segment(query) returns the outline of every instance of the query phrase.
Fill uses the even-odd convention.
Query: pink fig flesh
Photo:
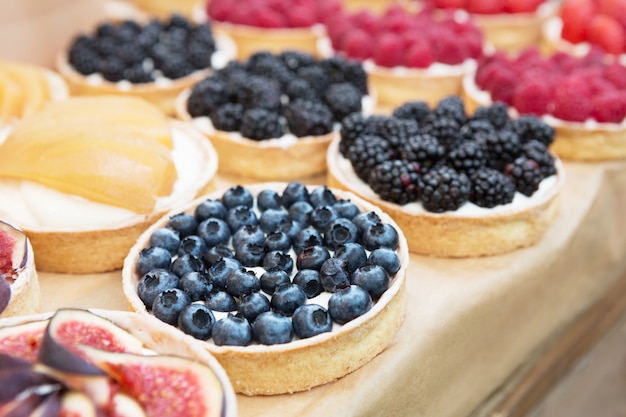
[[[36,362],[42,338],[48,323],[48,320],[40,320],[13,326],[8,326],[0,328],[0,353],[3,353],[32,362]]]
[[[11,284],[18,274],[25,266],[28,260],[28,247],[26,235],[21,231],[7,223],[0,220],[0,274]]]

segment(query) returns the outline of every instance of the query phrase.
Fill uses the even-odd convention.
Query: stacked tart
[[[182,90],[206,76],[213,68],[222,66],[234,56],[234,51],[228,46],[217,44],[210,26],[205,23],[197,24],[180,15],[173,15],[169,18],[160,20],[156,19],[144,23],[128,20],[117,22],[105,22],[98,25],[92,33],[77,35],[66,50],[58,55],[57,68],[67,82],[73,95],[91,95],[112,94],[138,96],[150,101],[167,113],[172,114],[174,99]]]
[[[26,235],[20,230],[8,223],[0,220],[0,317],[6,317],[24,314],[30,314],[38,312],[40,307],[40,292],[38,278],[35,267],[33,249]]]
[[[133,313],[102,310],[61,309],[53,313],[40,314],[0,320],[0,375],[4,388],[0,408],[3,415],[82,416],[131,416],[164,417],[190,416],[199,417],[233,417],[238,414],[234,392],[223,370],[215,360],[192,338],[173,332],[158,320]]]
[[[554,135],[552,128],[533,116],[510,120],[506,106],[500,103],[480,108],[468,115],[459,96],[448,96],[431,109],[424,101],[407,102],[394,110],[391,116],[373,116],[366,118],[356,113],[344,119],[340,136],[328,149],[328,185],[348,190],[380,206],[392,216],[406,234],[410,250],[416,253],[446,257],[468,257],[499,254],[532,245],[540,240],[557,214],[559,192],[564,180],[559,161],[548,151]]]
[[[413,15],[398,6],[391,6],[381,16],[365,10],[357,12],[338,14],[328,21],[329,36],[334,50],[347,57],[363,61],[379,108],[389,110],[407,101],[420,99],[434,105],[445,96],[460,93],[462,76],[473,72],[476,58],[482,54],[483,38],[478,28],[469,19],[450,14],[436,20],[431,13],[423,12]]]
[[[470,108],[499,101],[509,104],[516,113],[522,115],[531,114],[539,116],[557,131],[553,149],[561,158],[577,160],[602,160],[623,159],[626,155],[626,139],[624,121],[626,114],[626,68],[616,61],[607,61],[606,54],[594,48],[582,57],[575,57],[562,52],[557,52],[550,56],[541,56],[535,48],[524,50],[517,58],[508,57],[497,53],[482,60],[479,65],[475,77],[467,77],[464,81],[464,93]]]
[[[337,57],[317,59],[312,55],[294,51],[278,53],[257,52],[244,62],[234,61],[182,93],[177,102],[177,115],[184,120],[191,120],[212,142],[220,157],[219,172],[243,178],[269,180],[287,180],[323,174],[326,170],[325,151],[332,138],[337,134],[338,124],[348,113],[371,110],[372,104],[367,92],[367,76],[359,62]]]
[[[8,197],[0,200],[0,216],[21,227],[29,237],[38,256],[38,269],[47,271],[77,273],[101,272],[121,268],[123,259],[139,234],[153,221],[176,204],[191,200],[208,187],[217,169],[217,156],[213,148],[200,133],[185,124],[170,120],[156,107],[139,98],[115,96],[77,97],[49,103],[5,135],[0,142],[0,194]]]
[[[158,221],[140,237],[126,259],[123,271],[123,288],[133,310],[154,316],[201,340],[226,370],[237,392],[249,395],[267,395],[296,392],[333,381],[361,367],[386,347],[403,321],[405,308],[405,276],[408,260],[408,250],[403,233],[389,216],[376,207],[351,194],[321,186],[309,188],[298,182],[236,186],[198,199],[182,211],[174,210]]]

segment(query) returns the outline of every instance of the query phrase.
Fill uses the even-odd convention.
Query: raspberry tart
[[[334,50],[350,58],[363,61],[371,87],[377,98],[377,105],[380,109],[389,111],[402,103],[412,100],[423,100],[433,105],[445,96],[460,93],[463,75],[474,72],[476,58],[482,53],[483,43],[479,29],[470,21],[451,14],[445,16],[440,20],[436,20],[430,13],[424,12],[414,15],[410,14],[398,5],[389,8],[381,16],[365,10],[358,12],[338,14],[328,20],[329,36]]]
[[[193,338],[175,332],[156,319],[129,312],[64,308],[51,313],[30,315],[0,320],[0,368],[4,387],[11,385],[14,389],[3,397],[0,408],[4,415],[55,415],[176,417],[180,416],[207,417],[233,417],[237,415],[236,397],[224,371],[213,357]]]
[[[405,309],[405,276],[408,259],[406,240],[394,221],[378,208],[349,193],[323,187],[307,187],[298,182],[237,186],[199,198],[183,211],[174,211],[163,217],[144,233],[130,252],[123,269],[123,288],[132,310],[152,315],[204,341],[206,349],[214,355],[226,370],[237,392],[249,395],[269,395],[301,391],[333,381],[363,366],[386,347],[403,321]]]
[[[39,312],[40,306],[40,291],[38,277],[35,267],[33,249],[26,235],[20,230],[5,221],[0,220],[0,271],[1,275],[0,280],[0,317],[6,317],[24,314],[30,314]]]
[[[93,273],[121,268],[123,259],[141,231],[176,204],[191,200],[210,187],[217,168],[217,153],[199,132],[183,123],[170,120],[156,107],[139,98],[112,96],[76,97],[50,103],[6,134],[0,142],[0,195],[11,197],[0,200],[0,215],[25,230],[38,256],[38,268],[44,271],[74,273]]]
[[[411,252],[444,257],[470,257],[500,254],[531,245],[540,240],[557,214],[559,205],[558,195],[563,183],[563,174],[560,163],[548,150],[555,134],[550,127],[536,118],[510,120],[506,106],[499,104],[481,108],[468,116],[459,96],[448,96],[431,109],[424,101],[407,102],[394,110],[391,116],[372,116],[366,119],[357,113],[344,119],[340,138],[336,139],[328,149],[328,186],[349,190],[380,207],[392,216],[406,235]]]
[[[616,62],[606,62],[606,54],[594,47],[583,57],[574,57],[559,51],[548,57],[542,56],[532,47],[515,58],[507,57],[502,54],[495,54],[481,61],[475,77],[468,76],[464,81],[464,95],[469,108],[500,101],[510,105],[514,115],[524,115],[531,114],[539,116],[557,132],[552,150],[564,159],[593,161],[623,159],[626,155],[626,68]]]
[[[214,37],[211,27],[207,23],[197,24],[180,15],[173,15],[168,19],[156,19],[143,23],[132,20],[100,23],[92,33],[77,35],[66,50],[57,56],[57,69],[67,82],[73,95],[94,95],[111,94],[137,96],[148,100],[169,114],[174,114],[174,98],[183,90],[206,76],[215,67],[220,67],[234,57],[234,48],[227,42],[221,43],[220,38]]]
[[[244,62],[235,61],[183,92],[176,102],[178,118],[191,122],[208,137],[217,150],[220,160],[219,169],[220,173],[251,179],[288,181],[323,174],[326,169],[325,152],[332,138],[337,134],[338,124],[345,115],[357,111],[371,111],[373,101],[367,94],[367,76],[360,63],[340,57],[317,59],[313,55],[292,51],[280,53],[257,52]]]

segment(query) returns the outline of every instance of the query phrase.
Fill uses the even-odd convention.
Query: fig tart
[[[210,188],[217,169],[217,155],[209,142],[197,131],[186,124],[169,119],[156,107],[139,98],[115,96],[75,97],[50,103],[6,134],[0,142],[0,194],[6,197],[0,201],[0,215],[25,230],[38,256],[38,270],[69,273],[94,273],[122,268],[123,260],[135,240],[146,227],[176,204],[193,199]]]
[[[466,114],[463,102],[458,96],[448,96],[431,109],[424,101],[407,102],[394,110],[391,116],[372,116],[368,118],[355,114],[344,119],[340,138],[332,142],[327,153],[329,186],[349,190],[382,208],[395,220],[405,233],[411,252],[442,257],[472,257],[494,255],[533,245],[541,239],[558,213],[560,192],[565,178],[560,162],[548,149],[553,140],[554,131],[539,119],[532,117],[510,120],[506,107],[500,103],[478,109],[472,114]]]
[[[405,275],[408,262],[407,244],[401,229],[381,210],[350,193],[319,186],[306,186],[299,182],[236,186],[200,198],[180,211],[174,210],[159,220],[139,238],[126,259],[123,271],[123,289],[132,310],[154,316],[203,341],[205,348],[215,356],[229,375],[236,392],[248,395],[271,395],[301,391],[336,380],[364,365],[386,348],[403,321],[406,307]]]
[[[174,331],[159,320],[130,312],[65,308],[52,312],[0,319],[0,378],[5,386],[14,387],[0,400],[0,411],[4,415],[56,415],[153,417],[235,417],[237,413],[236,397],[226,374],[217,361],[193,338]]]
[[[20,230],[5,221],[0,220],[0,273],[2,274],[0,282],[0,317],[5,317],[36,313],[40,311],[40,291],[38,277],[35,266],[33,249],[26,235]]]
[[[182,93],[177,100],[176,107],[178,118],[190,122],[204,133],[216,149],[220,159],[219,172],[239,178],[268,181],[286,181],[322,175],[326,169],[325,152],[332,138],[336,136],[340,120],[351,112],[371,112],[374,100],[368,95],[367,76],[359,62],[339,57],[316,59],[313,55],[294,51],[287,51],[282,53],[257,52],[246,61],[232,61],[226,66]]]

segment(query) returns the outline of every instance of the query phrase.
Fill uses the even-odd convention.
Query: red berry
[[[624,29],[626,29],[626,0],[598,0],[599,6],[599,13],[612,17],[617,20]]]
[[[342,12],[342,5],[340,0],[316,0],[316,11],[317,21],[325,24],[328,19]]]
[[[556,87],[554,98],[554,107],[552,113],[555,117],[565,120],[578,122],[582,122],[589,118],[592,110],[591,99],[591,89],[584,81],[573,77],[567,77]]]
[[[207,9],[207,14],[209,18],[218,21],[229,21],[230,19],[231,5],[229,0],[213,0],[208,2]]]
[[[399,35],[391,33],[386,33],[379,36],[375,46],[374,59],[377,65],[388,67],[395,67],[403,64],[404,60],[404,43]]]
[[[359,60],[365,60],[371,57],[373,53],[374,39],[367,33],[360,29],[354,29],[348,33],[343,37],[341,50],[349,57]]]
[[[504,0],[467,0],[467,11],[471,13],[482,14],[496,14],[504,12]]]
[[[505,4],[504,8],[506,13],[532,13],[536,11],[539,6],[545,0],[505,0]]]
[[[286,16],[290,27],[298,28],[309,27],[313,26],[316,22],[316,15],[313,9],[305,6],[300,5],[291,7],[287,12]]]
[[[465,8],[466,6],[467,1],[465,0],[433,0],[433,3],[435,7],[440,8]]]
[[[457,37],[450,31],[445,30],[441,30],[436,32],[434,37],[431,40],[432,48],[435,60],[444,64],[455,65],[462,63],[469,55],[469,54],[466,44],[458,41]]]
[[[619,89],[626,89],[626,67],[616,62],[614,62],[606,67],[604,73],[604,77],[607,81],[611,82],[613,86]]]
[[[356,27],[365,31],[371,35],[373,35],[378,31],[379,25],[379,18],[370,11],[365,9],[350,15],[350,21],[352,26]]]
[[[331,41],[331,43],[334,49],[339,50],[341,49],[343,38],[352,28],[351,24],[347,15],[343,13],[339,13],[327,20],[326,25],[328,35]]]
[[[561,37],[571,43],[578,43],[586,41],[587,24],[591,16],[595,15],[596,8],[594,4],[591,0],[567,0],[562,3],[560,11],[560,15],[562,22],[562,28]]]
[[[594,96],[591,101],[592,110],[591,115],[597,121],[601,123],[621,123],[626,116],[626,91],[613,90],[611,91],[607,91],[601,94]]]
[[[587,28],[587,37],[589,42],[599,46],[609,53],[618,55],[624,52],[626,45],[626,33],[620,24],[612,17],[604,15],[596,15],[591,19]]]
[[[492,101],[500,101],[512,106],[513,98],[513,93],[517,80],[517,74],[508,67],[502,66],[498,66],[496,71],[493,72],[491,79],[486,81],[486,85],[491,95]]]
[[[527,114],[542,115],[547,113],[552,97],[552,89],[549,83],[544,81],[538,77],[528,78],[516,85],[513,93],[512,104],[520,114]]]
[[[405,66],[412,68],[428,68],[434,61],[433,55],[430,47],[427,41],[421,38],[419,39],[414,39],[408,46],[405,56]]]
[[[270,9],[262,9],[257,10],[256,17],[256,26],[264,28],[283,28],[288,26],[286,18],[282,15],[277,12]]]

